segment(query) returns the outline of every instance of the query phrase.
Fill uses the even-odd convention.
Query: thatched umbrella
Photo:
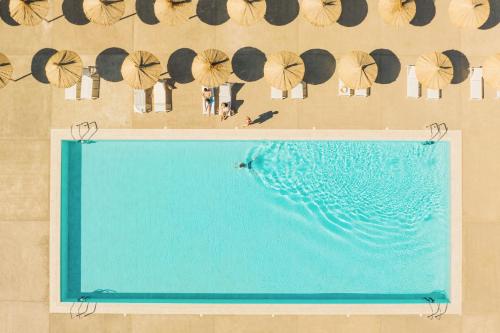
[[[33,26],[39,24],[47,16],[49,8],[49,4],[48,0],[10,0],[9,7],[9,11],[12,18],[18,23],[22,25]]]
[[[228,56],[222,51],[215,49],[209,49],[200,53],[194,58],[192,66],[192,73],[194,77],[198,82],[207,87],[216,87],[226,82],[231,74],[232,71],[231,62]]]
[[[227,5],[227,10],[229,15],[233,20],[239,24],[244,26],[248,26],[255,23],[263,18],[266,12],[266,0],[228,0]]]
[[[487,58],[483,65],[484,77],[485,81],[489,83],[494,89],[500,90],[500,53],[491,56]]]
[[[449,5],[449,13],[450,19],[452,23],[459,27],[477,28],[483,25],[487,20],[489,16],[490,12],[490,5],[488,0],[452,0]]]
[[[142,89],[144,90],[150,88],[159,80],[162,70],[160,62],[156,56],[146,51],[135,51],[127,56],[124,61],[121,68],[121,73],[126,83],[135,89]]]
[[[277,53],[276,53],[269,56],[264,67],[264,77],[272,87],[282,90],[290,90],[299,84],[303,79],[305,71],[305,66],[303,60],[295,53],[287,51],[282,51]]]
[[[9,82],[11,80],[13,69],[9,59],[4,54],[0,53],[0,88],[2,88],[6,86]]]
[[[46,76],[50,83],[55,86],[61,88],[68,88],[76,84],[81,79],[83,67],[82,61],[78,54],[72,51],[64,50],[60,50],[50,57],[45,67]]]
[[[367,53],[360,51],[352,51],[342,58],[339,63],[339,76],[346,86],[352,89],[362,89],[369,88],[376,80],[378,73],[378,67],[373,57]]]
[[[84,0],[83,5],[83,9],[86,16],[90,21],[99,24],[107,26],[111,25],[119,21],[122,17],[125,11],[125,4],[124,0]]]
[[[414,18],[416,14],[416,5],[415,0],[380,0],[378,4],[378,9],[381,16],[385,23],[397,26],[407,25]]]
[[[154,4],[154,10],[155,14],[160,22],[165,23],[172,26],[182,23],[186,21],[191,17],[195,15],[195,8],[191,0],[156,0]]]
[[[421,55],[417,60],[416,65],[416,75],[419,82],[425,87],[433,89],[441,89],[447,85],[452,81],[454,71],[453,70],[453,66],[450,59],[442,53],[436,52]]]
[[[322,27],[330,25],[336,22],[339,18],[341,14],[342,10],[341,0],[302,0],[301,7],[302,12],[304,16],[311,24]]]

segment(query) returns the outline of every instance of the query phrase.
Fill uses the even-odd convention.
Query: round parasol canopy
[[[452,0],[449,5],[448,9],[450,18],[453,24],[459,27],[477,28],[483,25],[487,20],[490,14],[490,5],[488,0]]]
[[[124,0],[84,0],[83,5],[83,9],[86,16],[90,21],[99,24],[107,26],[111,25],[119,21],[122,17],[125,11],[125,4]]]
[[[425,87],[433,89],[441,89],[447,85],[452,81],[454,71],[453,70],[453,66],[450,59],[442,53],[436,52],[421,55],[416,62],[416,75],[419,82]]]
[[[500,52],[494,55],[487,58],[483,65],[484,74],[484,78],[486,82],[490,84],[494,89],[500,90]]]
[[[33,26],[39,24],[47,16],[49,8],[49,4],[48,0],[10,0],[9,7],[9,11],[12,18],[18,23],[22,25]]]
[[[191,17],[195,15],[195,8],[191,0],[156,0],[154,4],[154,11],[159,21],[168,25],[173,26],[182,23],[186,21]]]
[[[316,26],[322,27],[330,25],[336,22],[339,18],[341,14],[342,10],[341,0],[302,0],[301,9],[305,18],[312,24]]]
[[[299,84],[303,79],[305,71],[305,66],[303,60],[295,53],[287,51],[282,51],[277,53],[270,55],[267,60],[264,67],[264,77],[272,87],[282,90],[290,90]]]
[[[46,76],[50,83],[55,86],[61,88],[68,88],[76,84],[81,79],[83,67],[82,61],[78,54],[72,51],[65,50],[61,50],[50,57],[45,67]]]
[[[219,86],[227,81],[232,71],[230,58],[223,52],[216,49],[208,49],[199,54],[194,58],[192,66],[192,74],[197,81],[203,85],[210,88]]]
[[[239,24],[244,26],[248,26],[255,23],[263,18],[266,12],[266,0],[228,0],[227,5],[227,10],[229,15],[233,20]]]
[[[408,24],[413,19],[416,14],[416,5],[415,0],[380,0],[378,4],[378,9],[381,16],[385,23],[396,26],[400,26]]]
[[[360,51],[352,51],[345,56],[341,58],[339,65],[339,75],[344,84],[351,89],[362,89],[369,88],[376,80],[378,73],[378,67],[373,57],[367,53]]]
[[[0,53],[0,88],[2,88],[6,86],[9,82],[12,76],[13,68],[11,64],[9,59],[4,54]]]
[[[140,89],[144,90],[152,87],[158,80],[161,74],[162,70],[160,62],[156,56],[146,51],[135,51],[127,56],[124,61],[121,68],[121,73],[126,83],[135,89]]]

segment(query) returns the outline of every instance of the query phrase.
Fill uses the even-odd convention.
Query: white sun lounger
[[[483,69],[480,67],[472,67],[470,71],[471,71],[470,80],[470,96],[471,100],[482,100],[484,96],[483,77]]]
[[[224,103],[228,103],[229,107],[230,109],[231,107],[232,97],[231,92],[232,88],[232,84],[230,83],[225,83],[219,87],[219,102],[220,104]]]
[[[338,84],[338,95],[341,96],[353,96],[354,92],[354,90],[347,87],[342,80],[339,79]]]
[[[157,81],[153,87],[153,111],[158,112],[165,112],[167,111],[166,98],[166,85],[164,81]]]
[[[442,96],[442,94],[441,89],[427,89],[427,99],[430,100],[437,100],[441,98]]]
[[[271,88],[271,99],[285,99],[288,95],[287,91],[285,91],[272,87]]]
[[[363,89],[358,89],[354,90],[354,95],[360,97],[366,97],[370,96],[370,88],[367,88]]]
[[[303,99],[307,97],[307,84],[304,82],[302,82],[298,84],[298,85],[291,89],[291,98],[294,99]]]
[[[407,68],[407,97],[412,98],[420,98],[421,96],[421,85],[418,80],[416,74],[415,66],[413,65],[408,65]]]
[[[205,106],[205,99],[202,95],[202,111],[203,115],[215,115],[215,90],[214,88],[210,88],[212,97],[211,100],[208,110],[207,109]],[[206,87],[202,86],[201,88],[202,94]]]
[[[134,112],[140,113],[144,113],[152,111],[151,110],[151,102],[152,88],[150,88],[146,90],[134,89]]]
[[[81,93],[80,84],[78,83],[68,88],[65,88],[65,99],[68,100],[76,100],[80,99],[80,91]]]
[[[88,100],[93,99],[97,99],[99,96],[100,77],[97,73],[93,73],[92,67],[88,67],[83,69],[83,73],[81,81],[81,99],[86,99]]]

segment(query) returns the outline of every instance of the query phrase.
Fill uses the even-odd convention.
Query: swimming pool
[[[60,190],[59,195],[59,304],[70,303],[85,295],[97,303],[129,304],[138,303],[185,305],[200,304],[283,306],[301,305],[422,305],[428,296],[441,303],[453,302],[452,292],[452,143],[446,140],[430,146],[412,138],[385,140],[363,139],[347,140],[331,134],[315,140],[313,136],[261,138],[249,136],[238,140],[234,135],[176,136],[167,133],[167,139],[155,140],[141,136],[117,138],[104,136],[88,143],[59,139]]]

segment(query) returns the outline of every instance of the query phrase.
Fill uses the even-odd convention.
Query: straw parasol
[[[452,81],[453,75],[453,66],[450,59],[442,53],[436,52],[421,55],[416,62],[416,74],[418,81],[424,86],[433,89],[441,89]]]
[[[232,71],[230,59],[224,52],[216,49],[208,49],[199,54],[194,58],[192,66],[192,74],[198,82],[207,87],[216,87],[226,82],[231,74]]]
[[[483,65],[484,77],[485,81],[489,83],[493,87],[498,90],[500,90],[500,52],[495,55],[491,56],[487,58]]]
[[[303,61],[297,54],[287,51],[282,51],[277,53],[276,53],[269,56],[264,67],[264,77],[272,87],[282,90],[290,90],[299,84],[303,79],[305,71],[305,66]]]
[[[13,19],[18,23],[22,25],[33,26],[39,24],[47,16],[49,8],[49,4],[48,0],[10,0],[9,7],[10,14]]]
[[[132,88],[145,90],[152,87],[158,80],[161,74],[162,70],[160,62],[156,56],[146,51],[135,51],[127,56],[124,61],[121,68],[121,73],[124,79]]]
[[[263,18],[266,12],[266,0],[228,0],[227,5],[227,10],[230,17],[239,24],[244,26],[248,26],[255,23]]]
[[[10,81],[12,76],[13,68],[10,62],[10,61],[4,54],[0,53],[0,88],[2,88],[6,86],[9,82]]]
[[[301,9],[305,18],[312,24],[316,26],[322,27],[330,25],[336,22],[339,18],[341,14],[342,10],[341,0],[302,0]]]
[[[488,0],[452,0],[450,3],[448,8],[450,19],[452,23],[459,27],[477,28],[483,25],[488,19],[490,12],[490,5]]]
[[[381,16],[385,23],[390,24],[396,26],[400,26],[408,24],[413,19],[416,14],[416,5],[415,0],[380,0],[378,4],[378,9]]]
[[[125,11],[125,4],[124,0],[84,0],[83,5],[83,9],[86,16],[90,21],[98,24],[108,26],[113,24],[119,21],[122,17]]]
[[[339,65],[339,76],[346,86],[352,89],[362,89],[369,88],[376,80],[378,73],[378,67],[373,57],[366,53],[361,51],[352,51],[345,56],[341,58]]]
[[[194,5],[191,0],[156,0],[154,6],[154,11],[159,21],[171,26],[176,25],[182,23],[186,21],[191,17],[195,15]]]
[[[78,54],[72,51],[62,50],[57,52],[52,56],[49,59],[45,67],[46,76],[50,83],[55,86],[61,88],[67,88],[73,86],[81,79],[83,67],[82,61]]]

